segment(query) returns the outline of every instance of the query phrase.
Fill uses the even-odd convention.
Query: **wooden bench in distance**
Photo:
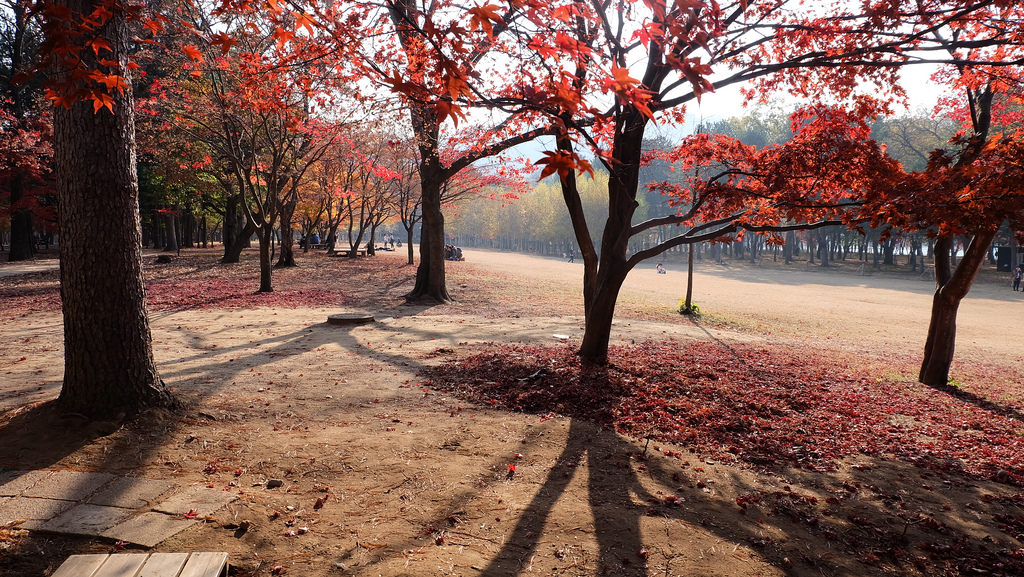
[[[192,553],[146,553],[74,555],[68,558],[51,577],[223,577],[227,575],[228,566],[227,553],[221,552],[196,552]]]

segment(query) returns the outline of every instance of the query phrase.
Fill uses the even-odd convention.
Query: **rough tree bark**
[[[419,165],[422,219],[420,245],[420,262],[417,268],[415,287],[406,297],[411,300],[431,300],[441,303],[452,301],[446,286],[444,251],[444,217],[441,206],[441,200],[444,177],[437,146],[439,130],[436,112],[421,106],[411,106],[410,110],[414,132],[419,137],[420,161]]]
[[[639,205],[636,198],[641,160],[642,142],[646,120],[637,110],[624,111],[623,129],[615,137],[612,149],[614,158],[610,165],[608,188],[608,216],[602,236],[600,255],[594,255],[592,250],[582,248],[584,239],[580,239],[578,218],[571,217],[583,255],[584,269],[585,330],[579,354],[586,363],[606,364],[612,321],[619,291],[628,273],[635,265],[627,257],[633,214]],[[570,143],[559,138],[559,147],[565,149]]]
[[[228,197],[226,201],[223,228],[223,239],[224,253],[221,260],[222,264],[239,263],[241,253],[244,249],[249,247],[252,234],[256,231],[256,227],[246,219],[240,205],[243,197],[239,194],[235,194]]]
[[[166,244],[164,248],[164,252],[177,252],[179,249],[177,230],[176,215],[170,212],[165,214],[166,232]]]
[[[950,367],[954,357],[956,336],[956,321],[959,304],[967,294],[984,261],[986,252],[996,235],[997,229],[979,233],[972,238],[963,257],[954,270],[951,265],[951,254],[954,243],[952,237],[940,237],[935,244],[935,275],[937,288],[934,294],[929,326],[919,378],[921,383],[934,387],[942,387],[948,384]]]
[[[95,418],[109,418],[137,412],[147,407],[172,405],[175,401],[157,373],[153,358],[142,273],[141,240],[136,169],[134,114],[130,89],[115,98],[114,113],[104,110],[94,114],[90,102],[78,102],[69,109],[54,107],[56,177],[59,208],[61,294],[63,305],[65,356],[64,380],[58,403],[63,409]],[[117,73],[127,78],[124,19],[117,13],[99,33],[108,40],[115,53],[106,57],[121,62]],[[91,14],[101,2],[77,0],[56,3],[80,13]]]

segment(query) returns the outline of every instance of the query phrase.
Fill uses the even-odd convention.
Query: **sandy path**
[[[898,364],[892,371],[916,372],[927,329],[932,282],[879,276],[861,276],[796,265],[794,270],[702,264],[695,275],[695,300],[711,322],[696,325],[681,323],[674,311],[684,290],[685,273],[670,264],[668,274],[656,275],[652,264],[635,270],[628,278],[619,301],[664,315],[664,321],[635,321],[620,317],[613,327],[612,341],[667,337],[714,338],[729,341],[779,340],[807,347],[807,335],[822,335],[829,349],[874,355],[889,352]],[[292,340],[338,310],[318,309],[277,310],[156,312],[151,314],[156,357],[167,382],[182,386],[207,364],[228,363],[229,351],[249,353],[247,348],[265,338]],[[578,340],[583,334],[583,320],[579,316],[506,318],[499,322],[473,314],[479,303],[461,302],[447,310],[388,319],[374,328],[359,328],[345,337],[388,344],[398,334],[419,345],[418,355],[437,347],[452,347],[464,342],[556,342],[552,334],[566,334]],[[3,329],[12,346],[0,349],[0,410],[57,395],[63,373],[61,322],[59,312],[26,316]],[[1017,319],[1024,311],[1024,293],[1014,293],[1000,283],[976,283],[959,314],[957,359],[980,361],[1002,367],[1024,367],[1024,324]],[[581,293],[582,265],[556,259],[477,249],[466,249],[467,261],[476,266],[537,281],[539,286],[564,287],[574,298]],[[191,387],[223,377],[207,374]]]
[[[825,271],[797,263],[792,270],[743,266],[733,267],[699,263],[694,278],[694,300],[706,314],[729,325],[784,337],[799,337],[808,333],[830,335],[854,352],[866,346],[877,351],[881,345],[893,351],[906,351],[917,360],[927,332],[933,283],[929,279],[911,280],[873,275],[865,276]],[[961,306],[958,322],[958,356],[1007,365],[1024,363],[1024,323],[1019,319],[1024,312],[1024,293],[1014,293],[1002,284],[978,282]],[[506,273],[562,282],[581,290],[582,263],[478,249],[466,249],[466,258],[475,264]],[[670,265],[668,274],[657,275],[652,262],[631,272],[619,300],[643,301],[672,311],[685,291],[685,272]]]

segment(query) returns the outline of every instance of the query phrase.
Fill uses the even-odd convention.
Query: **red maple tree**
[[[642,253],[629,254],[629,238],[655,225],[685,223],[684,212],[647,223],[634,223],[644,134],[653,122],[681,122],[686,103],[714,97],[713,89],[746,83],[749,98],[766,98],[772,91],[784,89],[809,101],[831,98],[862,119],[885,109],[886,104],[902,97],[898,68],[924,62],[957,62],[969,77],[986,65],[997,71],[1019,65],[1019,31],[1022,10],[1010,1],[906,2],[831,7],[828,13],[816,6],[782,0],[716,3],[697,0],[683,3],[646,0],[615,5],[568,2],[523,2],[514,5],[522,12],[513,30],[524,88],[520,96],[491,100],[493,106],[528,108],[544,115],[559,132],[556,147],[541,160],[543,175],[558,174],[585,265],[586,332],[580,352],[587,360],[605,362],[615,301],[624,278],[635,265],[676,245],[711,238],[715,229],[726,235],[739,228],[766,233],[814,225],[823,215],[797,209],[806,204],[820,205],[818,197],[803,198],[806,186],[778,187],[761,204],[780,208],[789,204],[789,221],[758,221],[757,201],[750,212],[733,210],[753,199],[742,186],[715,186],[715,202],[704,201],[706,225],[696,231],[684,230]],[[591,166],[580,154],[587,147],[610,174],[608,188],[609,212],[600,241],[591,237],[576,186],[577,171],[590,172]],[[848,175],[819,162],[816,178],[841,177],[855,194],[870,184],[849,182]],[[776,157],[776,162],[814,162],[813,150],[792,148]],[[877,93],[884,98],[873,103],[864,96]]]

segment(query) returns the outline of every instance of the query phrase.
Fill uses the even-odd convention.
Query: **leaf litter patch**
[[[401,302],[415,271],[413,267],[402,266],[400,260],[393,258],[354,259],[325,257],[321,254],[296,254],[300,267],[276,269],[273,274],[274,292],[258,293],[260,270],[254,253],[243,253],[241,264],[225,265],[219,263],[220,254],[213,250],[202,250],[177,256],[170,265],[156,265],[151,257],[144,261],[147,304],[152,311],[173,311],[270,307],[287,308],[345,306],[357,305],[375,308],[392,307]],[[0,318],[14,318],[42,312],[57,312],[61,310],[58,273],[52,271],[0,279],[0,299],[5,303]]]
[[[572,344],[552,347],[525,345],[487,345],[483,351],[430,369],[428,386],[448,391],[470,400],[515,411],[550,413],[594,420],[628,436],[676,444],[712,458],[768,469],[790,466],[817,471],[836,471],[840,460],[856,455],[894,458],[930,469],[1024,487],[1024,421],[1017,409],[949,391],[938,391],[916,383],[875,378],[785,347],[764,348],[697,342],[683,344],[667,341],[610,347],[608,366],[583,368]]]

